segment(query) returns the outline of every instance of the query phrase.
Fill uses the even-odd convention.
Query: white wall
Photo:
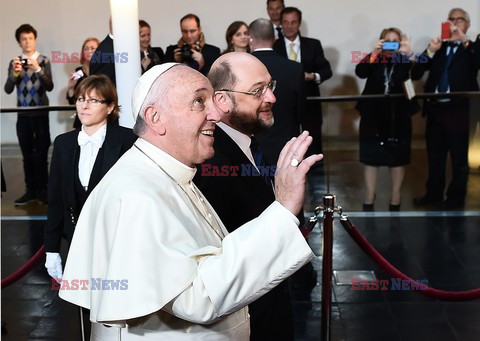
[[[344,0],[330,1],[308,0],[286,0],[286,5],[299,7],[303,13],[303,22],[301,30],[303,35],[320,39],[325,49],[326,54],[332,65],[334,77],[322,85],[322,93],[327,95],[358,94],[364,86],[354,75],[355,64],[351,63],[351,51],[369,52],[383,27],[397,26],[411,36],[415,52],[423,50],[432,36],[439,35],[441,21],[445,20],[450,8],[460,6],[469,12],[472,20],[469,36],[474,39],[480,30],[480,2],[476,0],[451,1],[441,0],[435,2],[414,0],[392,1],[369,0],[361,1]],[[3,89],[6,79],[6,72],[9,61],[21,51],[14,37],[14,30],[23,23],[29,23],[38,30],[37,50],[51,58],[51,51],[78,52],[84,39],[88,36],[95,36],[102,40],[108,32],[109,0],[46,0],[42,2],[33,0],[13,1],[2,0],[0,19],[0,79]],[[203,0],[191,1],[139,0],[139,16],[152,26],[152,45],[164,48],[170,44],[177,42],[180,36],[179,19],[190,11],[200,16],[207,42],[224,49],[226,45],[224,35],[227,27],[233,20],[242,20],[248,23],[259,17],[267,17],[265,0]],[[65,94],[68,75],[77,64],[52,64],[53,79],[55,86],[49,97],[52,105],[66,104]],[[16,114],[1,114],[1,143],[16,142],[15,129]],[[329,134],[342,134],[339,111],[352,110],[353,103],[341,105],[329,105]],[[69,113],[53,112],[50,117],[52,137],[70,129],[72,120]],[[11,107],[16,105],[16,93],[8,95],[2,90],[0,106]]]

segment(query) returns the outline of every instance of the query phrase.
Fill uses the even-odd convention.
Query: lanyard
[[[390,87],[392,83],[392,76],[395,66],[395,64],[392,64],[392,66],[389,72],[387,74],[387,65],[385,65],[384,70],[384,84],[385,88],[384,89],[384,93],[385,95],[389,95],[390,93]]]

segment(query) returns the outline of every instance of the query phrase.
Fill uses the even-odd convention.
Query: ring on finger
[[[297,167],[300,163],[298,159],[294,158],[292,158],[290,164],[293,167]]]

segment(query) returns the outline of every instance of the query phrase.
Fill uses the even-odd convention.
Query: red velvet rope
[[[418,283],[419,287],[425,286],[404,274],[385,259],[368,241],[354,225],[348,220],[344,220],[342,216],[341,220],[342,225],[352,238],[358,245],[375,263],[392,277],[414,282]],[[466,291],[451,292],[428,287],[424,290],[415,290],[415,292],[420,293],[433,298],[441,300],[454,301],[465,301],[479,299],[480,297],[480,289],[474,289]]]
[[[25,275],[37,265],[44,256],[45,252],[45,248],[43,244],[33,257],[14,273],[1,280],[1,289],[9,286],[17,281]]]

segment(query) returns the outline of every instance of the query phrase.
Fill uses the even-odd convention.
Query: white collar
[[[262,51],[273,51],[273,49],[271,48],[258,48],[253,51],[251,52]]]
[[[169,154],[145,140],[139,137],[135,143],[138,148],[146,154],[149,158],[163,169],[168,175],[180,184],[185,185],[191,182],[196,172],[196,168],[192,168],[184,164]]]
[[[249,136],[233,128],[222,122],[218,122],[217,124],[240,148],[243,152],[254,165],[253,156],[250,149],[251,139]]]
[[[29,57],[28,58],[29,58],[37,60],[40,55],[41,54],[37,51],[36,51]],[[22,54],[22,59],[24,59],[28,57],[23,53]]]
[[[292,41],[285,37],[284,38],[286,46],[290,46],[291,43],[294,43],[295,46],[300,46],[300,37],[298,33],[296,37],[293,41]]]
[[[103,140],[106,134],[107,128],[107,123],[104,123],[94,134],[90,135],[87,134],[89,133],[86,133],[84,125],[82,125],[81,130],[86,134],[91,137],[98,136],[104,135],[103,136]]]

